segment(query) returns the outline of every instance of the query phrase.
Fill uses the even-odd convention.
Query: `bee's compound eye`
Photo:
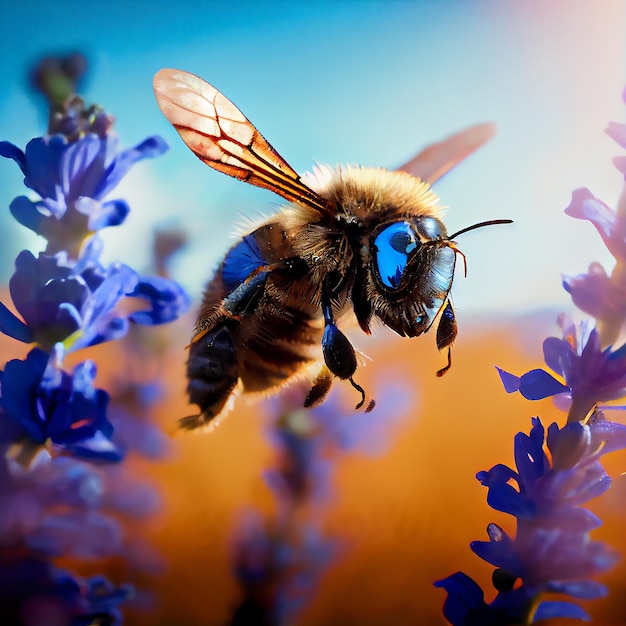
[[[409,257],[418,249],[421,244],[411,224],[405,221],[392,224],[383,229],[376,237],[374,241],[374,257],[381,283],[391,289],[398,288]]]

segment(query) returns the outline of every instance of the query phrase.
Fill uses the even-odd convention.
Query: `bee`
[[[300,176],[275,150],[232,102],[206,81],[182,70],[163,69],[154,76],[154,89],[159,108],[194,154],[209,166],[232,177],[271,190],[289,202],[278,213],[241,238],[229,249],[206,288],[191,340],[187,368],[189,401],[199,407],[200,413],[183,419],[180,425],[191,430],[224,415],[234,392],[273,392],[291,380],[308,375],[312,385],[304,403],[308,408],[323,403],[335,378],[348,381],[360,394],[357,410],[365,404],[366,393],[354,379],[358,358],[350,341],[340,328],[351,313],[364,333],[370,335],[372,320],[378,320],[401,336],[416,337],[429,330],[437,318],[436,343],[439,350],[447,350],[447,364],[436,373],[440,376],[451,367],[451,348],[458,331],[450,294],[458,249],[453,238],[475,228],[512,221],[494,220],[473,225],[449,236],[441,218],[440,201],[429,185],[486,141],[494,131],[490,124],[473,127],[430,147],[395,172],[380,168],[316,166],[311,174]],[[375,406],[372,399],[365,410]]]

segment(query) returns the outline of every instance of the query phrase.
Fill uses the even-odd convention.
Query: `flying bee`
[[[324,401],[335,377],[349,382],[361,395],[357,410],[365,404],[366,394],[354,378],[357,367],[356,351],[339,326],[351,312],[366,335],[375,318],[402,336],[415,337],[429,330],[437,318],[436,344],[439,350],[447,349],[447,364],[437,372],[440,376],[451,367],[450,349],[458,330],[449,295],[458,253],[454,238],[467,230],[511,220],[494,220],[476,224],[449,236],[440,216],[439,200],[429,185],[490,138],[493,130],[490,125],[475,126],[425,150],[398,171],[350,166],[332,168],[321,166],[301,178],[230,100],[199,77],[179,70],[163,69],[153,79],[158,105],[193,153],[210,167],[245,182],[274,191],[289,202],[276,214],[231,246],[204,292],[201,309],[192,335],[187,366],[189,402],[198,405],[201,413],[181,420],[182,426],[191,429],[206,424],[223,413],[231,396],[241,387],[245,393],[274,391],[294,378],[308,374],[314,379],[304,406],[314,406]]]

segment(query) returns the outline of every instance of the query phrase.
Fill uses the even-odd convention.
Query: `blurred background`
[[[468,278],[458,273],[453,292],[460,330],[451,373],[439,380],[433,374],[443,363],[431,334],[411,342],[382,331],[372,338],[355,335],[355,344],[373,358],[358,381],[375,390],[385,374],[410,388],[412,400],[389,428],[387,453],[377,457],[348,455],[338,460],[326,530],[347,542],[298,622],[304,625],[441,623],[442,594],[431,582],[462,568],[488,588],[492,569],[469,552],[468,542],[483,538],[488,521],[509,522],[489,509],[474,474],[499,462],[511,462],[513,433],[530,428],[530,415],[564,421],[548,402],[531,404],[503,393],[492,365],[520,373],[541,365],[543,337],[559,332],[553,321],[561,310],[574,311],[568,295],[560,287],[561,275],[584,272],[594,259],[611,268],[611,259],[591,226],[563,215],[573,189],[584,186],[614,207],[624,181],[610,161],[620,150],[603,132],[608,120],[625,121],[622,92],[626,84],[626,5],[620,0],[478,1],[194,2],[61,2],[4,0],[0,5],[0,137],[21,146],[46,130],[45,106],[29,90],[26,71],[44,55],[81,52],[90,64],[82,95],[88,103],[97,102],[116,117],[121,142],[128,147],[153,134],[165,136],[172,149],[163,157],[137,166],[111,196],[127,199],[133,211],[124,227],[106,233],[106,258],[122,260],[139,269],[150,264],[155,229],[187,232],[188,244],[174,257],[170,272],[197,299],[208,276],[233,239],[229,237],[237,223],[277,209],[277,196],[218,175],[192,156],[157,109],[151,81],[157,69],[174,66],[200,75],[229,97],[297,171],[308,171],[315,162],[397,167],[425,146],[476,122],[497,123],[498,136],[436,185],[451,232],[486,219],[511,218],[516,224],[469,232],[460,242],[468,263]],[[274,459],[257,406],[243,403],[213,434],[176,435],[168,462],[136,469],[151,475],[163,490],[163,512],[146,531],[164,559],[161,575],[132,573],[133,583],[153,590],[159,601],[149,618],[130,614],[130,624],[223,624],[238,597],[229,559],[233,530],[245,506],[270,513],[273,505],[261,473]],[[184,398],[184,350],[193,320],[192,315],[159,334],[165,346],[158,369],[168,392],[154,415],[171,433],[176,419],[189,411]],[[606,462],[617,483],[594,509],[606,522],[596,535],[624,552],[624,456]],[[42,245],[5,212],[0,212],[0,278],[6,283],[21,248],[41,249]],[[612,595],[586,606],[600,624],[625,624],[624,564],[605,578]],[[7,161],[0,166],[0,207],[24,192],[17,169]],[[103,346],[91,351],[100,365],[101,386],[116,374],[117,346]],[[3,341],[2,362],[19,354],[13,343]],[[122,563],[110,563],[111,576],[129,579]]]

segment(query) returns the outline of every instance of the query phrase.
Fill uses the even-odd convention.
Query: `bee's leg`
[[[318,406],[324,402],[331,388],[333,380],[333,375],[325,364],[323,365],[310,390],[304,402],[304,407],[307,408]]]
[[[448,361],[446,366],[436,372],[437,376],[442,376],[451,368],[451,346],[457,335],[457,327],[455,315],[453,307],[448,299],[444,308],[438,323],[436,339],[438,349],[442,350],[447,347],[448,349]]]
[[[201,338],[191,344],[187,368],[188,383],[187,390],[190,402],[199,406],[201,413],[181,419],[179,423],[182,428],[191,429],[204,425],[217,416],[224,408],[238,381],[239,373],[231,332],[223,322],[203,334]]]
[[[362,407],[365,401],[365,393],[362,387],[355,382],[352,377],[356,370],[357,362],[353,346],[344,334],[339,330],[334,322],[331,301],[331,292],[325,282],[321,292],[321,303],[325,326],[322,339],[322,349],[325,363],[331,373],[343,380],[349,380],[351,384],[361,395],[361,400],[354,408],[358,409]],[[311,392],[315,390],[318,382],[317,380]],[[373,408],[372,402],[367,410]],[[329,385],[326,394],[330,387]]]
[[[255,308],[264,292],[266,280],[272,268],[267,267],[253,272],[247,280],[236,287],[223,301],[223,307],[225,314],[231,317],[238,318],[248,310]]]
[[[321,295],[321,303],[325,326],[322,339],[322,349],[325,362],[328,368],[333,374],[341,379],[350,379],[356,370],[357,362],[353,346],[347,338],[338,328],[335,323],[332,310],[330,294],[323,287]]]
[[[235,388],[239,378],[239,370],[231,330],[237,328],[238,320],[250,309],[255,307],[263,294],[269,270],[260,270],[246,281],[235,288],[223,301],[215,318],[194,336],[189,347],[190,351],[187,366],[188,385],[187,390],[190,402],[200,407],[201,414],[184,418],[179,422],[183,428],[192,429],[203,425],[219,415]]]
[[[207,316],[199,319],[193,336],[191,340],[191,345],[198,342],[220,322],[226,319],[236,322],[240,321],[243,314],[248,310],[255,307],[264,292],[265,282],[269,273],[269,267],[253,273],[250,278],[236,287],[228,296],[224,298],[219,306]]]
[[[367,335],[371,335],[370,324],[372,316],[372,307],[371,298],[368,297],[367,292],[363,285],[363,280],[359,272],[355,278],[351,296],[354,313],[360,327]]]

